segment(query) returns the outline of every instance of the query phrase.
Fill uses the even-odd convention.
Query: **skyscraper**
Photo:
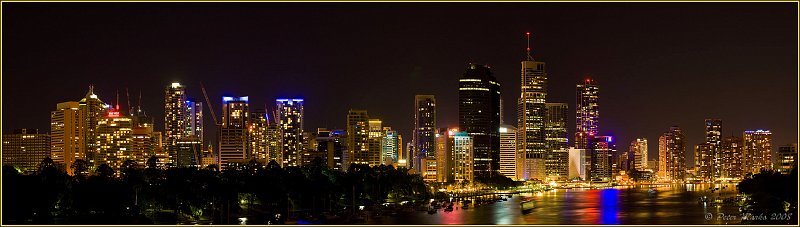
[[[772,133],[768,130],[748,130],[743,133],[743,165],[744,173],[758,173],[763,170],[772,170]]]
[[[613,137],[611,136],[595,136],[589,139],[589,149],[591,156],[591,162],[590,177],[592,181],[598,181],[607,182],[611,181],[614,173],[614,164],[616,149]]]
[[[708,143],[702,143],[695,146],[695,174],[697,178],[705,182],[711,182],[714,177],[712,172],[716,169],[712,166],[715,162],[714,157],[713,146]]]
[[[2,164],[13,166],[17,168],[24,173],[29,174],[35,173],[39,165],[43,159],[50,157],[51,153],[50,142],[50,136],[46,134],[39,134],[37,129],[15,129],[12,134],[2,134]]]
[[[453,169],[454,167],[453,151],[454,147],[453,148],[454,139],[453,134],[458,131],[455,129],[440,128],[437,132],[436,136],[436,154],[435,171],[433,175],[436,177],[436,182],[450,182],[454,181]]]
[[[269,145],[267,141],[267,137],[268,121],[267,113],[265,109],[258,109],[251,112],[250,115],[251,119],[248,126],[248,133],[249,145],[251,153],[252,158],[260,160],[269,160]]]
[[[346,131],[342,130],[330,130],[318,129],[317,136],[317,151],[325,154],[326,158],[325,160],[328,168],[341,171],[344,171],[343,166],[343,155],[347,152],[346,141]]]
[[[466,132],[461,131],[457,132],[452,132],[453,140],[453,147],[452,151],[453,157],[453,165],[452,172],[455,182],[459,182],[464,181],[473,182],[474,178],[473,161],[475,160],[473,154],[473,138]]]
[[[172,83],[165,88],[165,118],[164,122],[165,126],[164,141],[165,145],[164,148],[169,155],[172,162],[175,162],[175,158],[177,157],[177,141],[185,138],[189,136],[189,130],[191,120],[187,115],[189,112],[186,97],[185,88],[179,83]]]
[[[710,162],[705,164],[710,165],[709,172],[710,179],[714,180],[722,176],[722,159],[720,150],[722,142],[722,119],[705,119],[705,125],[706,139],[705,143],[710,147],[708,148],[709,152],[704,155],[709,156]]]
[[[60,164],[63,169],[70,175],[74,174],[71,167],[73,162],[78,159],[85,159],[86,153],[85,119],[85,115],[80,111],[78,102],[65,102],[56,104],[56,110],[51,112],[51,156],[54,162]]]
[[[797,144],[795,143],[793,144],[788,144],[784,146],[780,146],[778,150],[776,163],[777,171],[784,174],[788,174],[791,173],[792,169],[797,166],[798,153],[797,152]]]
[[[545,174],[549,180],[567,180],[568,174],[568,144],[567,119],[568,107],[567,103],[546,103],[545,128],[545,143],[546,147],[545,156]]]
[[[381,163],[385,165],[392,165],[397,163],[398,157],[399,152],[401,152],[401,145],[398,140],[399,136],[397,132],[393,130],[389,127],[384,127],[384,135],[381,140]]]
[[[248,138],[247,127],[249,120],[249,111],[248,96],[233,98],[235,97],[224,96],[222,99],[222,123],[221,121],[219,144],[218,148],[220,163],[220,167],[225,167],[231,162],[244,161],[247,157],[247,144]]]
[[[629,150],[633,152],[635,159],[633,163],[636,170],[642,171],[648,168],[647,162],[648,160],[648,147],[646,138],[637,138],[631,142]]]
[[[492,175],[499,171],[499,153],[500,141],[499,136],[500,114],[500,84],[493,75],[489,67],[484,65],[469,64],[468,68],[459,80],[459,130],[468,133],[473,138],[474,159],[474,165],[475,177],[487,177]]]
[[[196,141],[202,143],[203,141],[203,116],[202,111],[203,107],[202,102],[196,102],[192,100],[187,98],[186,100],[187,120],[186,122],[187,126],[187,134],[194,137]]]
[[[369,148],[369,117],[366,110],[352,109],[348,111],[347,118],[347,143],[348,153],[346,161],[343,165],[343,169],[347,170],[351,164],[369,164],[370,157]]]
[[[529,45],[526,51],[528,57],[521,62],[521,95],[518,101],[518,149],[522,150],[525,154],[525,159],[523,175],[524,179],[535,179],[544,180],[546,176],[545,169],[545,154],[547,150],[545,128],[547,85],[548,74],[545,69],[545,62],[535,61],[531,55],[531,49]],[[530,33],[526,33],[529,41],[530,39]]]
[[[576,124],[575,147],[579,149],[586,148],[588,145],[588,139],[598,134],[599,120],[599,105],[598,101],[599,97],[599,88],[595,80],[591,78],[586,78],[583,84],[577,84],[576,116],[577,120]]]
[[[722,142],[720,151],[721,153],[720,158],[721,156],[722,170],[722,178],[737,179],[741,179],[743,175],[742,174],[742,165],[743,143],[741,137],[731,136],[729,137],[725,137]]]
[[[94,164],[95,158],[97,137],[96,132],[97,125],[99,120],[106,115],[106,113],[110,106],[99,99],[97,95],[94,94],[94,86],[89,86],[89,90],[84,98],[79,101],[79,111],[83,113],[85,122],[83,127],[86,131],[84,140],[86,144],[86,158],[90,165],[90,166],[98,166]]]
[[[106,164],[115,170],[119,171],[125,161],[129,159],[135,160],[135,156],[131,145],[133,140],[132,129],[133,127],[132,118],[120,113],[118,105],[116,108],[108,109],[107,116],[103,117],[98,121],[96,133],[97,135],[97,142],[95,146],[97,155],[95,162],[96,166]]]
[[[301,157],[303,149],[303,133],[304,99],[276,99],[279,122],[279,127],[281,131],[283,166],[300,166],[302,163]]]
[[[369,127],[369,141],[368,139],[369,154],[368,161],[370,166],[375,166],[381,164],[381,150],[382,152],[381,142],[384,135],[383,133],[382,120],[378,119],[369,119],[368,123]]]
[[[517,149],[517,128],[509,125],[501,125],[500,130],[500,173],[516,181],[518,180],[522,180],[522,171],[524,159],[524,154]]]
[[[411,166],[419,173],[422,173],[425,158],[431,158],[435,157],[436,112],[436,102],[433,95],[415,95],[414,128],[412,142],[414,150],[408,150],[412,159],[414,160],[408,160],[412,162]]]
[[[685,138],[680,128],[676,126],[673,126],[659,137],[659,156],[658,177],[664,181],[683,181],[686,169],[685,154]]]

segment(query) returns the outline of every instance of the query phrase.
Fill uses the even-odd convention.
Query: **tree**
[[[76,159],[71,166],[72,170],[76,177],[81,179],[85,178],[88,174],[89,170],[89,163],[86,161],[82,159]]]
[[[113,168],[106,164],[101,164],[97,169],[95,173],[98,176],[103,177],[107,177],[109,178],[114,176],[115,172]]]

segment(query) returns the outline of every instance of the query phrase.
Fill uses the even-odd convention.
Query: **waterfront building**
[[[587,153],[587,149],[579,149],[572,147],[568,148],[569,158],[569,165],[568,179],[575,179],[586,180],[588,179],[591,159],[591,154]]]
[[[589,140],[590,145],[589,150],[591,154],[590,177],[591,181],[610,182],[613,178],[615,158],[616,149],[614,141],[612,136],[595,136]]]
[[[474,158],[473,153],[473,138],[467,132],[461,131],[456,132],[452,132],[453,140],[453,147],[452,151],[453,157],[453,162],[452,173],[454,178],[454,182],[461,182],[463,181],[474,182],[474,172],[473,168],[474,164],[473,162]]]
[[[501,125],[500,130],[500,173],[516,181],[523,180],[523,175],[524,153],[517,149],[517,128],[509,125]]]
[[[634,169],[641,171],[645,170],[645,169],[649,168],[648,157],[648,147],[646,138],[637,138],[631,142],[629,150],[634,153],[634,159],[633,163]]]
[[[598,135],[599,121],[599,87],[594,79],[586,77],[583,82],[583,84],[577,84],[576,92],[577,96],[576,105],[576,124],[575,147],[579,149],[586,148],[589,146],[589,141],[593,136]]]
[[[662,181],[683,181],[685,176],[686,170],[685,145],[685,138],[680,128],[676,126],[673,126],[659,137],[659,153],[658,176]]]
[[[772,170],[772,132],[768,130],[748,130],[743,133],[743,166],[744,174],[751,173],[755,174],[760,172],[763,170]]]
[[[545,157],[545,173],[549,181],[563,181],[567,180],[568,174],[568,143],[567,120],[568,107],[567,103],[546,103],[545,128],[545,141],[546,149],[544,157]]]
[[[743,142],[741,138],[734,136],[725,137],[722,142],[720,151],[721,163],[722,163],[721,168],[721,178],[724,179],[737,180],[742,178],[743,176],[742,156],[743,152]]]
[[[429,157],[431,158],[435,157],[436,112],[436,101],[434,95],[415,95],[414,128],[411,146],[406,150],[410,153],[407,159],[407,163],[419,173],[423,173],[424,160]],[[414,150],[410,150],[413,146]]]
[[[467,70],[459,79],[458,85],[459,103],[459,130],[467,133],[473,138],[474,158],[474,165],[475,177],[488,177],[498,173],[499,169],[499,154],[500,140],[499,136],[500,114],[500,84],[497,80],[488,66],[475,64],[469,64]]]

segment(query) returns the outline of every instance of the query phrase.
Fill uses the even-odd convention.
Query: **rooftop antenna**
[[[138,110],[138,112],[141,112],[141,89],[139,92],[139,97],[137,106]]]
[[[116,103],[115,107],[118,112],[119,110],[119,92],[120,91],[116,90]]]
[[[527,44],[526,52],[527,58],[528,61],[532,61],[534,60],[532,56],[531,55],[530,38],[530,32],[526,32]]]
[[[129,115],[132,116],[133,116],[133,106],[132,108],[130,100],[129,91],[127,87],[126,88],[126,94],[127,102],[129,110]]]

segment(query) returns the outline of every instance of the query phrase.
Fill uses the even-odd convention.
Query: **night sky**
[[[575,85],[589,73],[600,85],[600,133],[617,136],[618,150],[624,151],[635,136],[648,138],[650,158],[656,158],[658,136],[674,124],[684,129],[687,140],[687,162],[693,160],[693,145],[704,141],[704,118],[723,118],[723,136],[740,135],[747,129],[768,129],[774,132],[773,148],[798,141],[797,3],[114,3],[3,3],[2,133],[23,127],[49,131],[49,114],[59,102],[81,100],[91,83],[102,100],[115,103],[115,91],[119,90],[121,106],[127,109],[126,87],[135,105],[141,90],[144,109],[156,118],[157,130],[163,130],[164,88],[174,81],[187,85],[188,97],[205,102],[199,86],[203,81],[219,116],[222,94],[249,96],[251,108],[274,107],[275,97],[305,98],[305,131],[316,131],[316,127],[345,128],[347,109],[362,108],[402,133],[405,142],[410,142],[413,123],[413,99],[415,94],[435,94],[437,101],[438,127],[457,127],[457,81],[469,62],[490,65],[501,84],[506,124],[516,125],[516,104],[520,91],[520,61],[524,56],[526,30],[531,32],[534,59],[548,63],[548,102],[567,102],[572,109],[575,105]],[[213,137],[213,122],[206,108],[206,138]],[[572,136],[575,122],[573,109],[567,122]]]

